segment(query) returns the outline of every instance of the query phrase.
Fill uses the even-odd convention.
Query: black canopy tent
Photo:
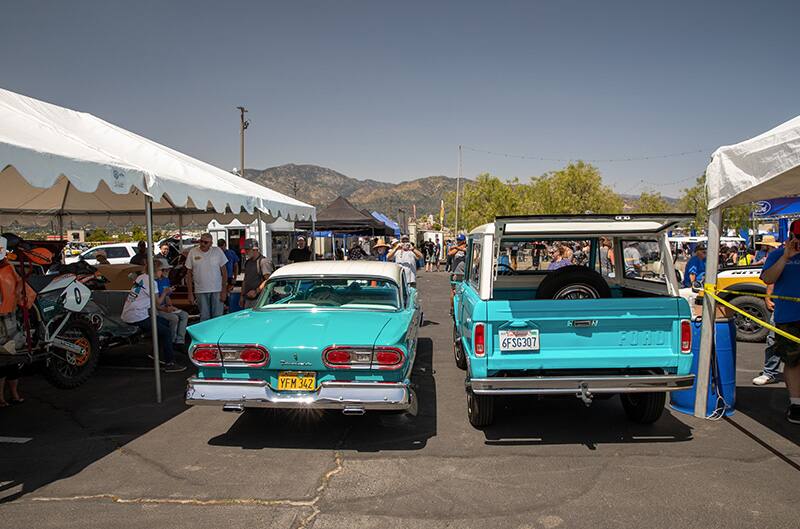
[[[312,225],[311,221],[299,221],[294,224],[296,228],[304,230],[329,231],[337,233],[356,235],[390,236],[394,234],[392,229],[376,219],[370,214],[362,212],[343,197],[340,196],[331,203],[317,212],[316,222]]]

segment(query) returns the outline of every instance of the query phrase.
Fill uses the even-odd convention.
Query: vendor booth
[[[698,362],[697,388],[694,414],[698,417],[705,417],[708,382],[714,340],[716,305],[719,298],[713,294],[717,279],[717,267],[720,245],[720,234],[723,208],[747,203],[769,201],[775,197],[796,197],[800,195],[800,116],[753,138],[734,145],[721,147],[714,152],[706,173],[706,188],[709,209],[707,263],[705,291],[712,295],[703,296],[703,322]]]
[[[0,194],[0,225],[8,225],[15,221],[49,227],[55,218],[61,235],[65,224],[126,225],[132,222],[145,223],[147,230],[148,247],[153,248],[153,223],[175,222],[179,225],[206,224],[213,218],[227,223],[236,218],[248,222],[261,218],[272,220],[278,217],[313,222],[315,211],[313,207],[149,140],[88,114],[60,107],[5,90],[0,89],[0,178],[4,192]],[[157,333],[152,331],[157,401],[161,399]],[[156,327],[156,303],[154,289],[151,289],[151,324]],[[148,273],[153,278],[153,261],[148,258]]]

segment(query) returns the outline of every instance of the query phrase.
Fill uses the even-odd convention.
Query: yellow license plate
[[[278,378],[278,390],[299,391],[313,391],[316,389],[314,372],[280,372]]]

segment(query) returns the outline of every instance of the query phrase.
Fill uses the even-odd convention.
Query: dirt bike
[[[91,301],[92,291],[73,273],[42,275],[30,275],[31,269],[36,265],[43,265],[42,258],[26,242],[12,234],[4,234],[8,241],[8,249],[16,255],[15,265],[27,288],[23,288],[23,297],[21,305],[17,312],[17,333],[11,342],[18,342],[13,353],[7,349],[0,351],[0,365],[44,362],[44,374],[47,380],[56,387],[67,389],[76,387],[84,383],[96,368],[99,356],[98,328],[102,326],[102,316],[95,313],[83,311]]]

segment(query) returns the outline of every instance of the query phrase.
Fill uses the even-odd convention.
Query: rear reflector
[[[681,353],[691,353],[692,347],[692,333],[691,322],[688,320],[681,320],[681,330],[680,334],[681,346]]]
[[[485,325],[480,323],[475,325],[474,332],[474,351],[475,355],[481,357],[485,355]]]

